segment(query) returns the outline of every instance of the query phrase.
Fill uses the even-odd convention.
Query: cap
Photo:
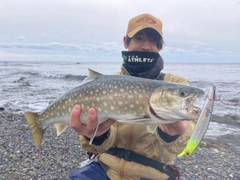
[[[162,29],[162,24],[161,20],[149,14],[143,14],[136,16],[129,20],[127,31],[127,33],[128,37],[132,38],[136,33],[143,29],[147,28],[151,28],[155,30],[162,36],[163,36]]]

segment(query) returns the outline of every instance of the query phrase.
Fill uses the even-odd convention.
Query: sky
[[[1,0],[0,5],[0,61],[76,61],[80,62],[89,61],[101,61],[122,62],[121,51],[125,50],[123,44],[123,37],[126,33],[128,21],[135,16],[144,13],[149,13],[159,18],[163,24],[163,29],[164,47],[160,52],[165,62],[222,63],[230,62],[233,63],[240,63],[240,0],[173,0],[68,0]]]

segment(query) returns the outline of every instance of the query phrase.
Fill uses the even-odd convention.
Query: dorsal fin
[[[85,82],[86,82],[97,78],[102,75],[102,74],[93,70],[89,68],[88,71],[89,69],[89,75],[82,81]]]

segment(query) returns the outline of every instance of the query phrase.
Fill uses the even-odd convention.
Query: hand
[[[80,116],[81,110],[82,110],[80,105],[75,105],[71,113],[70,118],[70,126],[80,135],[87,136],[85,137],[92,138],[93,135],[98,124],[98,120],[97,111],[95,108],[90,108],[88,112],[88,119],[87,124],[85,124],[81,123],[79,118]],[[96,137],[100,136],[109,130],[110,126],[116,121],[112,119],[109,119],[99,125],[97,130]]]
[[[178,135],[183,135],[186,131],[188,127],[189,121],[185,120],[180,120],[182,121],[173,122],[175,123],[165,124],[159,124],[158,127],[164,132],[171,136]]]

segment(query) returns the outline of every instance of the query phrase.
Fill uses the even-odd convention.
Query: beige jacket
[[[133,125],[125,124],[117,122],[113,124],[110,128],[110,132],[108,137],[100,146],[94,145],[89,145],[89,141],[84,137],[80,135],[80,141],[84,149],[90,152],[95,152],[99,153],[98,160],[110,179],[113,180],[136,180],[145,179],[164,180],[168,179],[168,175],[165,174],[153,168],[132,162],[127,161],[103,152],[107,151],[111,147],[123,148],[134,151],[137,153],[164,163],[167,164],[174,164],[174,157],[184,149],[193,130],[195,123],[191,121],[186,132],[182,135],[178,137],[175,141],[168,143],[162,140],[156,130],[154,134],[147,132],[147,131],[145,126],[137,125]],[[189,84],[186,80],[178,76],[175,76],[167,73],[164,77],[164,81],[180,83],[185,84]]]

